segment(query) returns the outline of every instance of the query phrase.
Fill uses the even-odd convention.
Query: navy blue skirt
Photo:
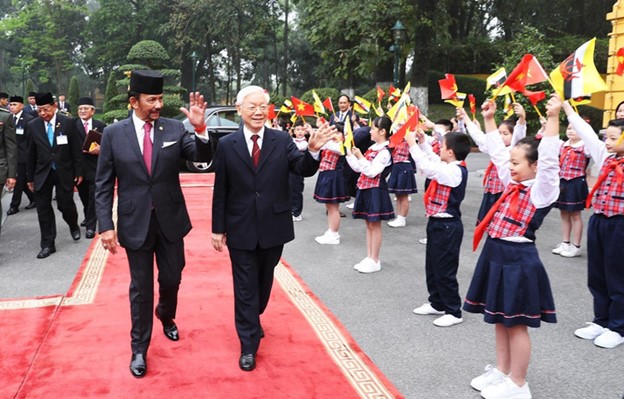
[[[381,180],[381,187],[362,190],[358,190],[355,199],[354,208],[352,215],[354,219],[364,219],[371,222],[383,220],[390,220],[395,218],[392,202],[385,181]]]
[[[319,173],[317,180],[313,197],[317,202],[324,203],[339,203],[348,201],[351,197],[346,194],[343,172],[342,170],[327,170]]]
[[[501,196],[502,192],[494,194],[495,193],[484,192],[480,208],[478,212],[476,225],[478,225],[484,218],[492,207]]]
[[[539,256],[534,243],[516,243],[488,237],[478,261],[463,307],[465,311],[484,314],[484,321],[491,324],[502,324],[506,327],[512,327],[518,325],[525,325],[531,327],[539,327],[541,321],[552,323],[556,323],[556,316],[554,302],[548,276]]]
[[[390,176],[388,180],[388,190],[390,193],[403,194],[410,194],[418,192],[413,167],[410,163],[402,162],[393,164]]]
[[[554,206],[559,209],[565,211],[580,211],[585,209],[585,202],[589,193],[586,178],[584,176],[569,180],[560,179],[560,194],[558,199]]]

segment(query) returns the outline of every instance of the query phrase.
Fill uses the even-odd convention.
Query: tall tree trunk
[[[288,23],[289,11],[289,0],[285,0],[285,9],[284,13],[285,17],[284,26],[284,41],[283,45],[284,51],[283,67],[282,80],[282,95],[285,96],[287,95],[288,78],[287,73],[288,75],[289,49],[288,37],[289,29]]]

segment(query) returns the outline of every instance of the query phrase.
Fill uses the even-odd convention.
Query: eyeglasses
[[[260,110],[263,114],[264,113],[268,111],[268,105],[266,104],[256,105],[252,104],[248,104],[243,106],[244,109],[252,113],[258,111],[256,110]]]

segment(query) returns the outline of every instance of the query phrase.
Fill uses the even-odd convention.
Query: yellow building
[[[607,125],[608,121],[615,118],[615,107],[622,101],[624,101],[624,76],[619,76],[615,74],[618,64],[617,54],[618,49],[624,47],[624,1],[618,0],[614,5],[611,13],[607,14],[606,19],[611,21],[613,28],[610,34],[609,45],[609,54],[606,79],[607,89],[605,93],[604,104],[604,108],[603,126]]]

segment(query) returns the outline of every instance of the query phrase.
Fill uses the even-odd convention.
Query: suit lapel
[[[128,141],[128,143],[133,152],[139,161],[140,164],[146,174],[148,174],[147,168],[144,163],[143,156],[140,149],[136,132],[131,117],[124,120],[125,125],[124,128],[124,135]]]
[[[275,148],[276,144],[276,136],[272,130],[265,128],[264,132],[264,136],[262,142],[259,164],[258,165],[257,171],[260,171],[266,161]]]
[[[166,131],[164,125],[159,118],[154,122],[154,137],[152,151],[152,167],[151,165],[152,174],[154,174],[155,167],[158,156],[164,140],[163,137]]]
[[[255,172],[255,169],[253,165],[242,128],[236,133],[233,145],[233,149],[242,160],[245,165]]]

